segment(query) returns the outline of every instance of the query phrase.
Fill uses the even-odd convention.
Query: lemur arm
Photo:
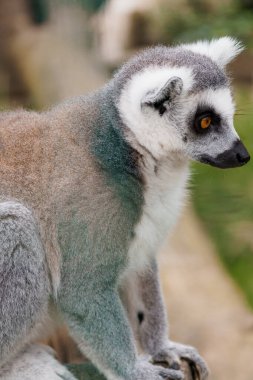
[[[154,259],[150,264],[149,268],[138,276],[137,283],[139,294],[141,298],[140,309],[137,313],[138,323],[138,335],[142,349],[146,352],[153,356],[159,352],[167,343],[168,337],[168,319],[162,295],[158,272],[157,262]]]
[[[135,292],[139,295],[135,296],[135,302],[133,302],[133,296],[129,297],[126,306],[130,319],[134,325],[135,334],[143,351],[152,356],[153,362],[158,364],[165,363],[171,368],[178,369],[180,365],[181,358],[190,364],[192,371],[195,371],[201,379],[206,379],[208,375],[208,370],[206,364],[196,350],[192,347],[170,341],[168,335],[168,319],[162,296],[158,267],[154,259],[145,272],[139,274],[135,280],[130,282],[135,283]],[[129,304],[129,298],[132,298]]]
[[[117,375],[123,378],[130,378],[136,357],[136,355],[130,331],[119,299],[116,293],[113,289],[97,289],[91,294],[85,294],[81,291],[74,294],[75,304],[69,303],[65,296],[61,302],[70,331],[80,348],[105,375],[109,378]]]
[[[70,332],[84,354],[88,356],[101,372],[105,375],[108,380],[162,380],[163,378],[177,380],[182,380],[183,376],[181,371],[172,369],[166,369],[161,366],[155,366],[144,359],[137,356],[131,331],[125,312],[116,289],[108,288],[93,289],[89,294],[79,287],[76,292],[71,294],[71,300],[67,295],[60,301],[63,313],[70,329]]]

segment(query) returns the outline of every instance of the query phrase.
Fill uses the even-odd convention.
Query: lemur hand
[[[146,357],[138,359],[138,360],[136,364],[133,380],[183,380],[184,376],[182,372],[179,368],[177,369],[165,368],[161,366],[157,365],[151,364]]]
[[[190,346],[185,345],[173,342],[168,340],[167,344],[158,352],[152,357],[152,362],[155,364],[162,365],[166,364],[172,369],[178,370],[181,366],[181,359],[187,362],[190,368],[191,373],[194,380],[206,380],[208,377],[209,371],[207,366],[204,360],[199,354],[196,349]]]

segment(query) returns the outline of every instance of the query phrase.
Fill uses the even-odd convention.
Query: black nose
[[[216,160],[221,168],[228,168],[237,167],[241,166],[245,164],[250,160],[250,156],[247,150],[244,145],[240,140],[236,140],[231,148],[231,149],[225,151],[221,154],[216,157]]]
[[[244,165],[250,160],[250,156],[247,150],[243,144],[240,140],[236,140],[230,149],[226,150],[222,153],[215,157],[212,157],[208,155],[202,155],[199,160],[204,163],[206,163],[216,167],[223,168],[231,168],[238,167]]]
[[[235,148],[236,157],[237,161],[242,165],[246,164],[250,159],[250,156],[247,150],[243,144],[240,140],[238,140],[235,145],[234,150]]]

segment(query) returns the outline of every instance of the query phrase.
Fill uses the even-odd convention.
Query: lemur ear
[[[174,76],[169,79],[158,91],[151,93],[146,94],[143,99],[141,103],[141,107],[152,107],[158,110],[161,116],[165,111],[166,111],[167,107],[175,98],[181,94],[183,87],[183,82],[181,78],[179,77]]]
[[[210,41],[199,41],[195,43],[182,45],[182,47],[197,53],[205,55],[209,57],[214,61],[222,68],[223,68],[245,49],[244,48],[241,43],[237,40],[227,36],[218,39],[214,39]]]

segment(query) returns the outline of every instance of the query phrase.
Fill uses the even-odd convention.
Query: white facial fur
[[[192,159],[198,159],[201,154],[208,154],[213,157],[232,147],[238,136],[233,126],[234,105],[229,88],[225,87],[216,90],[208,89],[195,94],[189,94],[193,83],[193,77],[190,69],[186,67],[175,68],[155,67],[149,67],[134,76],[122,92],[118,105],[121,116],[130,131],[127,136],[130,142],[135,148],[143,153],[142,148],[148,151],[155,159],[159,160],[168,157],[177,157]],[[183,82],[183,88],[181,93],[173,103],[173,109],[167,111],[161,116],[157,110],[151,107],[142,107],[141,104],[147,94],[157,92],[168,80],[175,76],[181,78]],[[189,115],[195,113],[199,104],[214,109],[216,113],[221,116],[222,132],[218,137],[213,133],[200,136],[196,135],[192,129],[190,124]],[[186,135],[188,142],[183,142]]]
[[[201,154],[208,154],[212,157],[216,156],[231,148],[232,148],[234,142],[239,139],[239,137],[233,125],[234,108],[234,103],[229,88],[221,88],[216,90],[209,89],[198,94],[191,96],[191,103],[193,108],[195,104],[203,104],[215,110],[217,114],[221,115],[222,118],[220,127],[221,129],[219,136],[215,136],[213,133],[197,137],[194,135],[188,139],[188,143],[186,144],[187,156],[197,160]]]
[[[191,86],[193,82],[191,71],[189,68],[172,68],[150,67],[137,74],[131,79],[129,83],[122,92],[118,105],[121,116],[127,127],[131,130],[132,134],[128,136],[132,144],[135,144],[135,138],[137,143],[144,147],[157,159],[167,156],[168,150],[178,151],[182,149],[182,142],[175,130],[168,127],[168,120],[160,115],[152,109],[142,110],[141,103],[146,94],[150,92],[159,90],[167,81],[170,77],[177,76],[183,79],[183,91],[181,95],[182,102]]]

